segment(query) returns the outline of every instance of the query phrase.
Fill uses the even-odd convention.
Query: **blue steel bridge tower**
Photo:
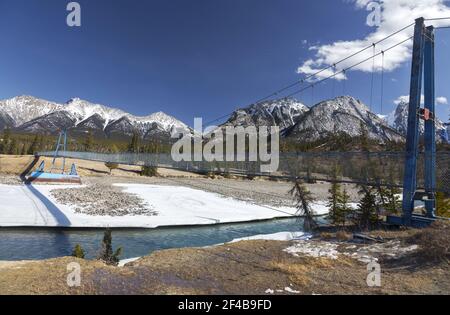
[[[435,197],[436,189],[436,155],[435,122],[435,74],[434,45],[435,31],[432,26],[425,27],[425,18],[418,18],[415,23],[411,73],[410,92],[406,147],[404,169],[402,217],[389,217],[387,222],[418,227],[426,226],[435,220],[435,213],[436,201]],[[420,119],[424,120],[424,145],[425,149],[424,156],[424,177],[425,190],[418,190],[417,175],[419,153]],[[414,205],[417,200],[424,201],[426,212],[425,216],[414,214]],[[424,86],[424,107],[421,109],[422,81]]]

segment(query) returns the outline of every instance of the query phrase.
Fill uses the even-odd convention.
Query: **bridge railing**
[[[161,167],[206,173],[211,172],[234,174],[249,176],[269,176],[275,178],[301,178],[310,181],[316,180],[345,182],[371,185],[376,186],[385,186],[402,187],[405,153],[401,152],[310,152],[280,153],[278,171],[270,173],[261,173],[261,166],[269,162],[254,161],[216,161],[212,162],[202,161],[184,161],[178,162],[173,160],[170,154],[161,153],[157,154],[147,153],[117,153],[111,154],[107,153],[63,151],[58,153],[58,157],[63,157],[76,159],[132,165]],[[445,151],[436,153],[436,179],[438,191],[450,193],[450,152]],[[418,154],[418,186],[423,188],[424,160],[424,154]],[[36,155],[53,157],[55,152],[40,152]],[[338,174],[336,178],[336,169]]]

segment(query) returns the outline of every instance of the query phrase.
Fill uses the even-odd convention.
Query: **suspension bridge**
[[[123,153],[111,154],[87,152],[71,152],[64,150],[53,152],[39,152],[35,155],[57,158],[69,158],[123,164],[160,167],[206,173],[211,172],[250,176],[266,176],[274,178],[336,181],[382,187],[397,187],[403,189],[403,216],[389,218],[391,223],[409,225],[424,225],[435,219],[436,200],[435,195],[438,190],[450,194],[450,152],[436,152],[435,107],[435,43],[436,29],[449,28],[445,26],[435,27],[425,24],[446,20],[450,22],[449,18],[426,19],[421,18],[378,41],[318,71],[288,85],[258,100],[254,104],[274,98],[296,96],[309,90],[314,102],[314,88],[327,81],[334,79],[339,75],[348,76],[349,71],[367,62],[372,61],[370,107],[372,107],[374,91],[374,76],[376,72],[375,58],[381,58],[381,109],[384,99],[384,64],[389,52],[411,41],[413,42],[410,87],[409,111],[405,152],[334,152],[312,153],[298,152],[281,154],[278,172],[268,173],[258,172],[261,162],[210,162],[174,161],[170,154]],[[422,201],[427,211],[426,215],[419,217],[413,213],[416,200]],[[420,120],[424,120],[424,153],[419,150]],[[338,179],[332,176],[333,170],[338,165],[343,172]],[[205,123],[209,125],[229,117],[230,113]],[[424,82],[425,105],[421,108],[422,82]],[[400,37],[391,45],[384,47],[388,40],[393,41],[396,37]],[[362,59],[350,64],[357,56],[363,56]],[[414,26],[413,35],[408,31]],[[327,76],[323,75],[332,72]]]

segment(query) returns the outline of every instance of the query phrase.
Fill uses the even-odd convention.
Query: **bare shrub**
[[[450,231],[450,222],[446,221],[436,221],[429,227],[419,232],[410,238],[409,242],[416,244],[419,246],[418,256],[423,258],[429,261],[448,261],[450,258],[450,239],[449,235]]]
[[[340,241],[348,241],[352,239],[353,238],[352,234],[348,233],[345,231],[341,230],[341,231],[336,232],[336,238]]]

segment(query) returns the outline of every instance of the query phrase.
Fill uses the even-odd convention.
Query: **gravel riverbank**
[[[75,205],[75,212],[95,216],[103,216],[107,215],[114,216],[137,215],[144,215],[148,216],[157,215],[157,212],[147,203],[139,197],[133,194],[123,192],[121,188],[116,186],[100,184],[94,184],[84,187],[69,188],[59,189],[55,189],[51,191],[52,195],[61,203],[67,205]]]

